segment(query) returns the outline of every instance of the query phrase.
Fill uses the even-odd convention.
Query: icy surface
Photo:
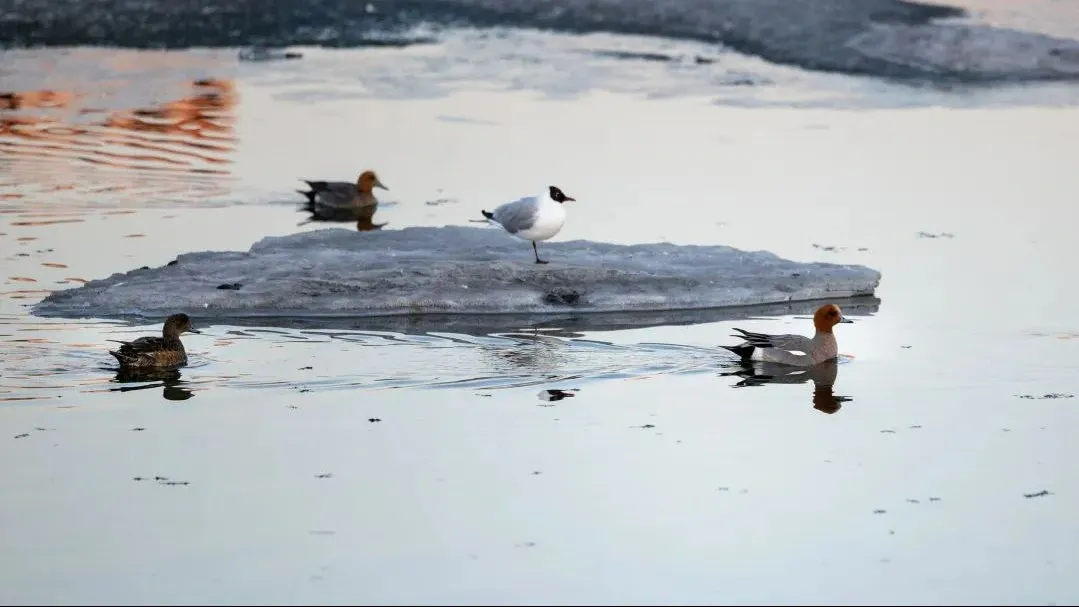
[[[497,314],[548,314],[651,311],[717,308],[873,295],[881,273],[862,266],[794,262],[765,251],[749,252],[723,246],[685,246],[669,244],[619,245],[586,241],[540,243],[540,252],[550,265],[535,265],[529,244],[495,229],[464,227],[412,227],[404,229],[367,232],[335,228],[262,239],[247,252],[199,252],[184,254],[164,267],[137,269],[49,295],[33,310],[37,315],[109,318],[135,316],[158,318],[182,311],[207,318]]]
[[[923,73],[947,74],[962,73],[969,79],[986,80],[1032,80],[1079,79],[1079,42],[1034,33],[974,24],[941,24],[919,25],[877,25],[848,40],[847,46],[871,58],[876,58],[895,66],[904,65]]]
[[[941,20],[974,19],[963,8],[900,0],[545,0],[395,0],[391,2],[345,2],[333,0],[201,0],[197,2],[98,0],[87,2],[44,0],[0,0],[0,47],[109,45],[136,48],[167,48],[263,46],[399,47],[440,41],[446,27],[517,28],[575,33],[604,32],[703,42],[724,47],[774,63],[814,70],[924,81],[963,82],[1050,80],[1075,81],[1077,41],[981,24],[971,29]]]

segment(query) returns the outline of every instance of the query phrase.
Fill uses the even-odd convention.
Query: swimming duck
[[[312,214],[311,221],[358,221],[362,224],[370,224],[379,203],[372,192],[375,187],[388,190],[373,170],[365,170],[354,183],[345,182],[303,181],[309,185],[310,191],[296,190],[308,198],[304,209]]]
[[[843,316],[839,306],[827,303],[815,312],[813,320],[816,331],[812,338],[794,334],[777,335],[749,332],[735,327],[735,330],[741,334],[732,336],[744,339],[744,343],[734,346],[720,346],[738,355],[744,361],[758,361],[778,363],[802,367],[807,367],[838,357],[838,346],[832,329],[836,324],[854,322]]]
[[[168,317],[163,325],[162,337],[146,336],[129,342],[110,340],[122,344],[118,349],[109,353],[117,359],[121,368],[134,369],[177,367],[187,365],[187,356],[179,335],[185,332],[201,333],[192,327],[191,321],[188,315],[180,313]]]
[[[549,239],[556,235],[564,225],[566,217],[564,202],[576,200],[566,195],[557,186],[548,186],[547,190],[536,196],[530,196],[500,205],[491,212],[481,209],[481,214],[489,221],[499,225],[512,235],[525,240],[531,241],[534,252],[536,264],[545,264],[549,262],[538,257],[537,242]]]

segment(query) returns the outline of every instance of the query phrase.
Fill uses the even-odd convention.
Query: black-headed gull
[[[812,338],[791,334],[778,335],[755,333],[735,328],[741,335],[732,335],[744,339],[744,343],[734,346],[720,346],[735,353],[744,361],[758,361],[779,363],[803,367],[811,366],[838,357],[838,346],[832,329],[836,324],[854,322],[843,316],[839,306],[827,303],[815,312],[813,320],[816,331]]]
[[[522,198],[518,200],[500,205],[491,212],[484,210],[480,211],[487,220],[497,223],[512,235],[532,242],[536,264],[545,264],[549,261],[539,259],[536,242],[549,239],[556,235],[564,225],[567,213],[562,203],[576,199],[566,196],[557,186],[549,186],[547,191],[539,195]]]

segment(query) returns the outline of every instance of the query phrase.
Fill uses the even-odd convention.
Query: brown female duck
[[[177,367],[187,365],[187,356],[179,335],[185,332],[201,333],[192,327],[190,318],[184,313],[170,315],[165,321],[161,337],[145,336],[129,342],[117,341],[122,344],[117,350],[109,352],[120,362],[121,368],[134,369]]]
[[[379,203],[372,192],[375,187],[388,190],[373,170],[365,170],[354,183],[344,182],[310,181],[303,180],[309,185],[310,191],[296,190],[308,198],[304,210],[312,214],[311,221],[357,221],[361,224],[369,225]]]

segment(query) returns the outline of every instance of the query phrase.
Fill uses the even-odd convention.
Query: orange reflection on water
[[[11,222],[11,226],[41,226],[57,224],[84,222],[86,220],[79,218],[73,219],[57,219],[49,220],[27,221],[19,221]]]
[[[76,199],[80,206],[111,206],[124,197],[141,208],[145,202],[171,198],[200,200],[228,193],[219,182],[230,175],[236,144],[235,127],[238,98],[233,81],[217,78],[179,81],[185,90],[178,98],[146,107],[102,108],[100,98],[154,94],[163,86],[175,89],[176,81],[168,82],[168,68],[148,75],[146,71],[129,79],[80,82],[73,62],[71,67],[57,61],[43,62],[36,69],[58,71],[51,76],[70,76],[79,92],[48,89],[0,92],[0,169],[12,178],[0,185],[0,197],[22,207],[37,198],[55,205],[57,200],[47,192],[65,192],[64,200]],[[84,98],[95,98],[95,107],[77,107]]]
[[[191,83],[195,90],[192,95],[151,108],[138,108],[111,112],[102,120],[78,127],[63,124],[56,116],[13,115],[0,117],[0,134],[17,140],[0,142],[10,154],[48,155],[46,151],[75,153],[75,159],[124,167],[135,167],[137,162],[163,163],[174,166],[197,168],[192,161],[201,161],[217,165],[229,163],[231,159],[216,157],[202,152],[233,152],[233,130],[234,116],[230,113],[236,102],[232,84],[222,81],[208,80]],[[126,148],[135,153],[111,151],[106,147]],[[164,137],[146,137],[147,133]],[[74,182],[65,185],[73,189]]]
[[[7,295],[34,295],[47,294],[53,292],[50,290],[39,289],[37,290],[22,290],[4,291],[0,292],[0,294]]]
[[[39,91],[31,91],[11,93],[0,93],[0,110],[14,110],[34,108],[66,108],[78,97],[74,93],[62,91],[41,90]]]

